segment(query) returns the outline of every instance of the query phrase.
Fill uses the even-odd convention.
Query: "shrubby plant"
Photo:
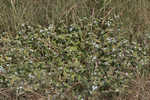
[[[52,24],[47,27],[37,26],[32,26],[25,24],[20,25],[18,32],[14,34],[9,33],[5,32],[2,34],[0,34],[0,66],[5,70],[0,77],[0,87],[14,88],[19,95],[27,92],[31,92],[35,91],[47,96],[49,95],[56,98],[63,98],[70,99],[75,98],[80,100],[87,97],[95,99],[99,99],[102,94],[111,96],[119,94],[125,92],[127,85],[131,80],[135,78],[137,73],[141,75],[149,71],[149,57],[146,48],[142,45],[135,42],[131,42],[118,34],[119,31],[111,18],[107,20],[100,19],[94,18],[96,19],[83,17],[81,18],[79,23],[75,24],[66,25],[62,19],[58,25],[52,25]]]

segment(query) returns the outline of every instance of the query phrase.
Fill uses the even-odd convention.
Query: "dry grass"
[[[119,17],[121,17],[120,21],[125,23],[128,27],[132,26],[138,27],[138,25],[144,27],[144,25],[150,24],[149,18],[149,6],[150,2],[147,0],[117,0],[113,1],[111,0],[107,0],[105,3],[103,0],[99,1],[95,0],[49,0],[28,0],[30,1],[24,0],[2,0],[0,1],[1,5],[0,10],[1,23],[3,20],[3,23],[9,25],[10,23],[14,24],[17,23],[30,22],[28,23],[40,24],[45,25],[53,22],[57,22],[58,20],[63,18],[67,20],[68,22],[72,20],[72,21],[76,22],[79,16],[90,16],[94,17],[101,16],[107,14],[108,9],[113,8],[114,8],[113,11],[112,15],[116,14],[121,16]],[[143,31],[144,30],[136,28],[138,29],[137,30]]]
[[[5,88],[1,88],[0,91],[0,100],[44,100],[47,98],[43,96],[36,92],[28,92],[20,94],[15,94],[16,92],[12,89]]]
[[[136,80],[134,80],[130,83],[128,89],[127,87],[127,92],[128,93],[117,96],[113,97],[110,98],[109,96],[99,95],[100,94],[96,95],[95,94],[95,99],[89,98],[86,99],[89,100],[99,100],[101,97],[101,100],[150,100],[150,77],[146,77],[146,78],[142,76],[137,75],[137,76]],[[8,89],[4,88],[2,89],[0,89],[0,100],[52,100],[49,98],[53,98],[55,97],[51,95],[45,96],[45,97],[35,92],[24,93],[17,96],[15,96],[17,95],[12,93],[14,93],[12,89]],[[78,99],[73,99],[76,100]],[[74,98],[76,98],[75,96]]]
[[[150,4],[149,0],[109,0],[105,1],[101,0],[100,1],[96,0],[1,0],[0,3],[1,4],[0,9],[0,28],[1,28],[0,32],[5,31],[12,31],[17,30],[18,23],[19,24],[26,23],[35,24],[39,24],[45,26],[46,26],[51,23],[56,23],[61,20],[59,19],[63,19],[68,23],[74,23],[79,22],[79,17],[84,17],[82,16],[91,17],[102,17],[106,16],[110,17],[110,16],[119,15],[120,17],[118,20],[118,24],[123,22],[123,27],[120,27],[124,30],[126,30],[126,32],[124,32],[125,35],[131,38],[131,40],[136,38],[138,41],[142,41],[144,38],[144,42],[147,42],[143,35],[147,33],[150,29],[148,26],[149,26],[150,22],[150,11],[149,13]],[[111,9],[111,13],[109,13],[109,16],[107,14]]]
[[[130,82],[128,87],[126,91],[128,92],[125,94],[123,94],[115,98],[115,100],[150,100],[150,79],[148,75],[147,77],[143,76],[137,75],[136,79],[135,79]]]
[[[112,3],[112,4],[115,8],[114,13],[117,13],[115,14],[120,15],[120,21],[119,19],[118,23],[122,23],[123,25],[122,29],[127,31],[123,33],[125,34],[123,35],[128,35],[128,37],[132,40],[130,41],[137,39],[138,42],[145,42],[146,44],[147,40],[146,40],[144,35],[148,32],[150,31],[149,24],[150,26],[150,14],[149,10],[150,6],[150,1],[148,0],[117,0]]]
[[[129,99],[127,100],[150,100],[150,78],[148,77],[146,78],[142,76],[138,76],[138,74],[136,80],[133,81],[131,86],[129,90]]]
[[[102,14],[102,9],[105,11],[104,9],[106,9],[104,5],[106,3],[102,1],[97,2],[99,1],[93,0],[95,1],[87,0],[27,0],[14,0],[11,2],[12,0],[1,0],[0,3],[1,4],[0,11],[0,28],[4,30],[11,30],[9,31],[16,30],[18,25],[18,24],[25,23],[35,24],[39,24],[45,26],[51,23],[56,23],[60,20],[58,19],[62,19],[66,20],[66,24],[67,23],[73,22],[74,23],[78,21],[78,17],[82,17],[85,16],[87,17],[92,15],[92,17],[95,17]],[[108,3],[110,3],[109,1]]]

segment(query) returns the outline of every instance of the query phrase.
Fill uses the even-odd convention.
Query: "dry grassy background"
[[[0,25],[1,31],[10,30],[8,31],[13,31],[17,29],[18,24],[25,23],[35,24],[39,24],[45,26],[51,23],[56,23],[61,19],[67,20],[66,21],[66,23],[74,22],[75,23],[79,22],[79,17],[87,16],[94,17],[101,17],[103,16],[108,17],[113,16],[115,15],[120,17],[118,20],[118,24],[124,24],[123,30],[128,31],[123,33],[126,34],[130,37],[135,39],[135,38],[142,41],[144,37],[143,38],[143,34],[149,32],[150,16],[149,8],[150,4],[149,0],[1,0],[0,3],[1,4],[0,9]]]

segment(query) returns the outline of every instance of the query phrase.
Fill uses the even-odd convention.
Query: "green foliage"
[[[38,91],[46,95],[49,93],[55,92],[58,98],[70,98],[75,96],[79,99],[89,96],[90,98],[96,94],[106,94],[120,93],[125,92],[128,83],[135,77],[136,73],[142,74],[149,71],[148,64],[149,66],[149,57],[147,54],[146,48],[136,42],[131,42],[123,37],[118,35],[118,30],[112,19],[105,20],[104,24],[102,19],[92,19],[84,17],[85,18],[80,18],[80,23],[74,24],[66,25],[64,21],[60,21],[60,23],[56,25],[51,24],[47,27],[35,26],[31,26],[27,24],[23,24],[18,28],[18,32],[12,34],[12,33],[3,32],[0,36],[0,67],[3,74],[0,77],[0,87],[15,88],[16,91],[21,89],[22,92],[33,91]],[[70,97],[65,97],[65,95],[70,95]]]

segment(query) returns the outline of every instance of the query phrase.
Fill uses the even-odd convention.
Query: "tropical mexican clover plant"
[[[0,55],[0,64],[6,71],[4,75],[0,77],[1,87],[11,87],[15,88],[22,87],[26,91],[39,91],[45,94],[55,92],[57,96],[63,97],[65,93],[69,91],[69,95],[73,95],[80,99],[86,96],[91,96],[97,93],[107,93],[116,92],[120,93],[126,88],[126,84],[133,78],[135,77],[136,73],[141,73],[146,72],[148,68],[149,58],[146,53],[146,49],[136,42],[131,42],[123,37],[119,36],[115,29],[114,25],[113,20],[107,20],[103,23],[103,19],[99,19],[81,18],[80,23],[75,24],[67,25],[62,21],[56,25],[51,25],[47,27],[23,25],[17,33],[13,34],[10,33],[0,34],[0,42],[1,46]]]

